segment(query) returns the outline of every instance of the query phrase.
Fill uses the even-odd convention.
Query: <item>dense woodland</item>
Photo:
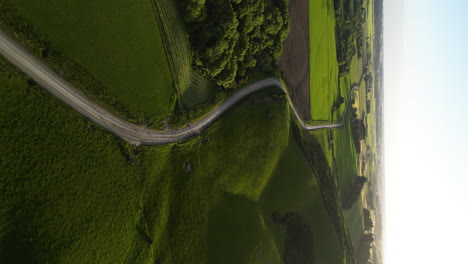
[[[334,2],[336,21],[337,57],[339,64],[339,73],[342,77],[349,72],[352,59],[357,52],[358,57],[361,57],[362,48],[365,42],[363,26],[365,22],[366,14],[366,9],[364,6],[365,1],[361,0],[335,0]]]
[[[357,260],[358,264],[368,264],[371,256],[371,250],[374,240],[374,235],[371,233],[364,233],[360,241],[359,250],[357,256]]]
[[[247,81],[247,77],[250,71],[255,68],[268,73],[275,71],[276,60],[282,52],[282,44],[288,33],[289,17],[287,0],[272,0],[266,1],[248,0],[244,1],[238,0],[184,0],[179,2],[179,8],[189,34],[193,54],[193,60],[195,68],[208,78],[213,80],[219,85],[225,88],[230,88]]]

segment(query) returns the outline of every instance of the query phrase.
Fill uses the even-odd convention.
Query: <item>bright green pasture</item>
[[[335,26],[335,16],[332,0],[319,0],[315,1],[309,1],[309,24],[310,48],[309,52],[310,64],[310,103],[312,120],[330,120],[332,107],[338,95],[338,65],[336,53]]]
[[[350,67],[350,74],[349,72],[351,84],[356,84],[359,82],[363,71],[362,66],[362,58],[358,58],[357,54],[353,56]]]
[[[19,0],[11,1],[27,19],[39,28],[64,54],[77,62],[92,75],[110,89],[113,95],[136,111],[143,112],[146,116],[157,117],[164,116],[173,111],[175,99],[175,91],[170,70],[164,49],[163,42],[151,1],[133,1],[117,0],[113,1],[75,0],[45,0],[41,1]]]
[[[342,196],[346,196],[348,194],[348,190],[353,184],[355,179],[358,174],[358,156],[354,144],[351,127],[351,114],[348,112],[342,127],[333,131],[334,133],[334,148],[336,164],[336,169],[338,185]]]

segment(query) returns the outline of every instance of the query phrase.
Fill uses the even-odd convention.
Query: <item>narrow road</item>
[[[191,125],[177,130],[169,131],[161,131],[149,129],[142,126],[136,125],[121,119],[93,102],[85,96],[77,89],[64,80],[40,60],[36,58],[7,35],[4,31],[0,30],[0,53],[44,88],[68,105],[97,124],[105,128],[129,143],[136,145],[154,145],[171,143],[186,139],[192,136],[199,134],[237,102],[246,96],[262,89],[269,87],[277,87],[283,90],[287,97],[291,108],[302,127],[307,130],[314,130],[326,128],[333,128],[342,126],[345,115],[343,114],[340,123],[316,125],[307,125],[301,118],[293,104],[286,88],[282,82],[276,78],[268,78],[251,84],[241,89],[208,114],[202,119]],[[354,85],[347,99],[345,111],[346,112],[350,101],[352,92],[360,88],[358,85]]]

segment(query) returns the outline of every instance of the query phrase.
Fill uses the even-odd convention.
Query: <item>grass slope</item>
[[[172,111],[174,107],[175,95],[172,78],[155,15],[150,1],[130,1],[119,0],[115,1],[67,0],[60,1],[54,0],[37,1],[15,0],[13,3],[24,16],[46,34],[51,41],[67,56],[79,63],[96,78],[104,83],[118,99],[129,105],[132,109],[143,112],[146,116],[163,116]]]
[[[331,120],[331,110],[334,103],[338,96],[338,65],[336,53],[335,26],[335,17],[333,5],[333,1],[329,0],[309,1],[309,12],[310,48],[309,52],[310,56],[310,108],[312,120]]]
[[[303,218],[305,223],[310,224],[313,235],[313,246],[307,250],[313,250],[316,263],[343,263],[344,257],[340,239],[337,234],[320,196],[320,191],[314,173],[305,159],[293,136],[291,134],[288,147],[282,155],[277,167],[260,200],[260,204],[263,211],[266,225],[272,230],[280,256],[284,255],[282,248],[286,234],[286,228],[273,223],[271,217],[274,212],[278,212],[282,214],[293,211],[299,213]],[[296,245],[299,249],[302,245]]]
[[[244,260],[248,263],[260,263],[264,260],[278,260],[272,235],[266,230],[261,213],[256,204],[275,169],[277,163],[288,144],[289,116],[286,105],[268,101],[257,102],[255,95],[228,113],[201,136],[177,144],[133,149],[80,116],[11,68],[4,60],[0,60],[0,121],[3,128],[0,134],[0,166],[2,173],[0,184],[0,261],[7,264],[11,260],[28,262],[103,263],[204,263],[208,260],[216,263],[218,252],[229,252],[224,258]],[[251,232],[240,233],[235,239],[224,240],[218,230],[245,230],[236,219],[251,223]],[[185,164],[191,164],[193,170],[187,174]],[[227,248],[239,248],[235,251],[226,251]],[[236,208],[227,213],[224,208]],[[232,217],[228,222],[223,214]]]

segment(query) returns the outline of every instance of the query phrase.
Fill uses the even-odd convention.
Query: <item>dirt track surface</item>
[[[309,60],[309,25],[308,18],[309,14],[308,5],[308,0],[289,0],[290,28],[289,34],[283,44],[283,52],[279,60],[280,67],[284,75],[285,81],[291,92],[291,96],[293,101],[296,106],[299,113],[304,120],[311,120],[310,109],[310,83]]]
[[[279,79],[275,78],[268,78],[249,85],[243,88],[226,100],[219,106],[197,122],[187,127],[171,131],[161,131],[149,129],[126,121],[121,119],[103,108],[83,95],[80,91],[64,80],[46,65],[32,55],[2,31],[0,29],[0,53],[44,88],[53,94],[59,99],[97,124],[105,128],[119,137],[131,144],[138,145],[152,145],[173,143],[201,133],[206,128],[237,102],[246,96],[259,90],[269,87],[276,87],[282,89],[288,98],[289,104],[297,119],[301,126],[307,130],[313,130],[325,128],[333,128],[342,126],[343,118],[340,123],[331,124],[311,125],[305,124],[292,102],[287,89]],[[357,84],[351,91],[347,101],[345,112],[348,107],[352,92],[360,88]]]

